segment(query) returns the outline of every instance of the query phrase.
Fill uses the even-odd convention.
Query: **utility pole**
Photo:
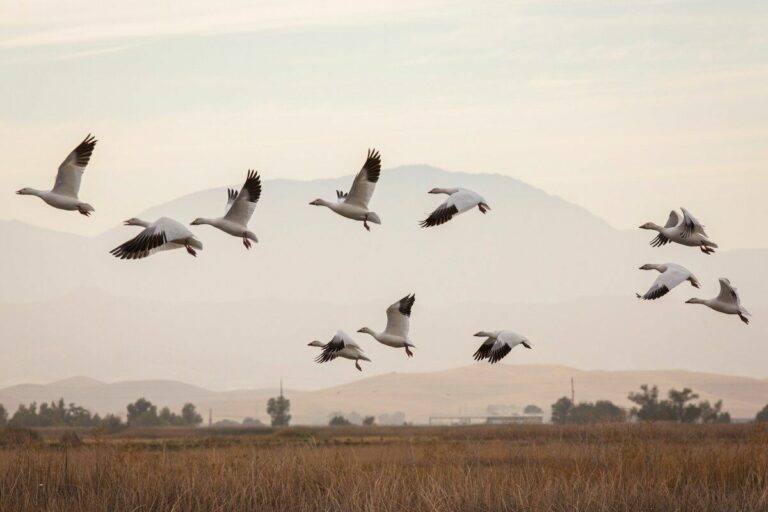
[[[575,397],[574,384],[574,380],[572,376],[571,378],[571,401],[574,406],[575,406]]]

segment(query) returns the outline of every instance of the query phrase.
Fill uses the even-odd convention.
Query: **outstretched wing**
[[[725,278],[719,278],[720,286],[720,291],[717,299],[723,302],[738,303],[739,299],[738,294],[736,289],[731,285],[729,280]]]
[[[662,273],[656,278],[656,279],[650,289],[640,298],[647,300],[655,300],[665,295],[672,289],[688,279],[688,275],[681,271],[676,269],[669,269]]]
[[[693,215],[684,208],[681,208],[683,213],[682,230],[682,235],[685,239],[697,233],[703,235],[701,236],[707,237],[704,227]]]
[[[507,342],[502,341],[501,339],[497,339],[497,340],[491,348],[489,354],[488,360],[492,364],[497,362],[504,358],[512,349],[511,345]]]
[[[669,215],[668,219],[664,227],[667,228],[674,227],[678,225],[679,221],[679,217],[676,211],[672,210]]]
[[[54,193],[77,198],[78,196],[82,175],[89,161],[95,147],[97,140],[90,133],[65,159],[59,166],[55,183],[52,192]]]
[[[369,149],[366,161],[361,169],[355,178],[349,193],[343,202],[367,209],[380,175],[381,167],[381,161],[379,152],[374,149]]]
[[[324,346],[320,354],[316,357],[315,362],[322,363],[330,361],[338,357],[338,353],[348,347],[357,347],[357,345],[341,331],[338,331],[331,341]]]
[[[260,197],[262,188],[260,177],[257,172],[249,169],[246,181],[239,193],[233,201],[224,218],[228,220],[239,224],[243,226],[247,225],[252,215],[256,205]]]
[[[652,247],[659,247],[667,244],[671,242],[670,241],[667,237],[660,233],[658,235],[649,242]]]
[[[432,227],[446,223],[459,213],[459,210],[453,199],[453,196],[450,196],[440,205],[424,220],[420,222],[420,227]]]
[[[409,328],[409,319],[412,307],[415,301],[415,293],[404,297],[400,300],[390,306],[387,310],[387,324],[384,332],[390,334],[404,338],[408,338]]]
[[[157,249],[163,245],[168,241],[167,233],[161,229],[157,222],[151,224],[143,230],[135,237],[131,239],[110,251],[111,254],[120,259],[141,259],[150,255]]]
[[[473,355],[474,359],[478,361],[489,358],[493,347],[496,342],[493,338],[487,338]]]
[[[238,194],[238,191],[234,189],[228,187],[227,192],[227,201],[224,214],[226,215],[227,213],[230,209],[236,198]]]

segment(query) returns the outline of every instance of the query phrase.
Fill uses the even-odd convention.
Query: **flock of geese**
[[[162,217],[152,222],[136,218],[129,219],[123,224],[143,228],[139,234],[109,252],[117,258],[125,260],[142,259],[161,251],[184,248],[193,257],[204,247],[194,233],[178,220]],[[90,133],[65,159],[59,167],[53,188],[49,191],[23,187],[17,194],[37,196],[52,207],[89,216],[95,211],[91,205],[80,200],[79,193],[82,177],[93,153],[97,140]],[[381,172],[381,159],[378,151],[369,149],[365,162],[355,177],[349,192],[336,190],[336,202],[316,198],[310,205],[323,206],[343,217],[362,222],[365,229],[370,231],[369,222],[381,225],[381,218],[368,208]],[[259,239],[247,228],[262,191],[261,178],[255,170],[249,170],[241,190],[228,189],[226,206],[223,217],[194,219],[190,225],[209,225],[240,239],[247,250]],[[650,244],[656,248],[671,243],[700,248],[704,254],[712,254],[718,245],[710,241],[701,223],[683,207],[682,221],[674,210],[663,227],[651,222],[639,227],[659,232]],[[387,324],[381,333],[365,326],[357,331],[371,336],[380,343],[393,348],[403,349],[408,357],[412,357],[414,345],[409,337],[410,317],[416,294],[409,294],[387,308]],[[438,226],[476,207],[483,215],[491,209],[485,199],[476,192],[462,188],[433,188],[429,194],[444,194],[448,196],[420,225],[424,227]],[[479,331],[473,336],[486,338],[474,354],[474,359],[495,363],[502,360],[517,344],[529,349],[534,345],[525,337],[510,330]],[[642,265],[641,270],[656,270],[661,273],[647,292],[638,298],[649,300],[658,299],[686,280],[697,289],[701,283],[688,269],[674,263]],[[315,362],[324,363],[340,358],[353,360],[357,369],[361,371],[360,361],[370,361],[360,346],[345,331],[339,330],[329,342],[313,341],[308,345],[322,349]],[[705,305],[718,312],[735,315],[748,325],[750,313],[742,306],[737,292],[728,279],[720,278],[720,295],[711,299],[691,298],[687,303]]]

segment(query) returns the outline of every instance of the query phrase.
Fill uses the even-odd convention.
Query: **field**
[[[492,427],[385,427],[291,428],[279,430],[178,429],[130,430],[108,436],[78,431],[82,443],[61,443],[63,431],[41,430],[42,441],[12,441],[0,448],[0,510],[17,511],[359,511],[661,511],[768,510],[768,428],[758,425],[688,426],[659,424],[582,427],[528,426]]]

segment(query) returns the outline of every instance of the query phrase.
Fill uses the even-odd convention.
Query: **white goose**
[[[671,211],[667,223],[663,227],[651,222],[646,223],[640,226],[641,229],[656,230],[659,234],[649,243],[654,247],[659,247],[672,242],[687,246],[699,247],[706,254],[712,254],[719,245],[709,240],[702,224],[689,212],[685,208],[681,208],[684,217],[681,222],[676,211]]]
[[[152,223],[135,218],[130,219],[124,222],[125,225],[140,226],[145,228],[140,234],[109,252],[120,259],[141,259],[160,251],[185,248],[190,255],[196,256],[196,250],[202,250],[203,246],[193,233],[178,221],[164,216]]]
[[[51,206],[58,209],[72,211],[76,210],[83,215],[88,216],[94,211],[93,207],[87,203],[80,201],[78,197],[82,175],[90,159],[97,141],[90,133],[66,158],[59,167],[54,186],[52,190],[46,191],[29,188],[22,188],[15,193],[21,195],[35,195]]]
[[[381,220],[377,214],[369,210],[368,206],[379,178],[381,169],[381,163],[380,154],[375,150],[369,150],[366,161],[355,178],[349,193],[345,193],[337,190],[337,202],[333,203],[322,199],[317,199],[308,204],[313,205],[318,205],[327,207],[336,213],[344,217],[363,222],[365,229],[369,230],[368,221],[381,225]]]
[[[246,250],[251,248],[251,241],[258,242],[256,235],[248,229],[247,225],[253,214],[256,204],[260,197],[262,188],[260,178],[256,171],[249,170],[244,184],[239,193],[233,189],[228,189],[228,199],[224,217],[211,219],[203,218],[197,218],[190,225],[199,225],[206,224],[211,225],[231,235],[242,238]]]
[[[406,296],[387,308],[387,323],[384,332],[378,333],[367,327],[360,328],[357,332],[369,334],[382,344],[392,347],[399,348],[404,348],[408,357],[412,357],[413,354],[409,347],[415,347],[408,337],[411,311],[413,305],[415,301],[415,294],[411,294]]]
[[[506,330],[498,331],[480,331],[473,336],[487,338],[474,354],[474,359],[478,361],[486,359],[491,363],[495,363],[502,359],[517,345],[522,345],[528,349],[532,349],[532,343],[525,337],[514,332]]]
[[[664,264],[646,264],[640,267],[640,270],[656,270],[661,273],[656,279],[650,289],[644,295],[636,294],[638,298],[649,300],[654,300],[666,295],[671,289],[688,280],[694,288],[700,288],[700,283],[696,277],[687,269],[679,265],[672,263]]]
[[[321,353],[315,360],[318,363],[324,363],[340,357],[347,359],[354,360],[356,368],[362,372],[362,368],[359,363],[361,361],[372,361],[364,355],[363,351],[357,343],[348,335],[343,331],[339,330],[329,343],[323,343],[316,340],[309,343],[308,346],[319,347],[323,349]]]
[[[703,304],[716,311],[726,314],[737,315],[745,324],[749,324],[749,320],[747,317],[752,315],[741,305],[740,298],[735,288],[731,285],[729,280],[725,278],[720,278],[720,292],[717,297],[710,299],[691,298],[685,303],[694,304]]]
[[[420,223],[421,227],[427,227],[436,226],[447,222],[455,216],[477,207],[481,213],[485,214],[490,208],[483,197],[473,191],[462,188],[434,188],[428,192],[431,194],[447,194],[449,197],[430,214],[427,219]]]

